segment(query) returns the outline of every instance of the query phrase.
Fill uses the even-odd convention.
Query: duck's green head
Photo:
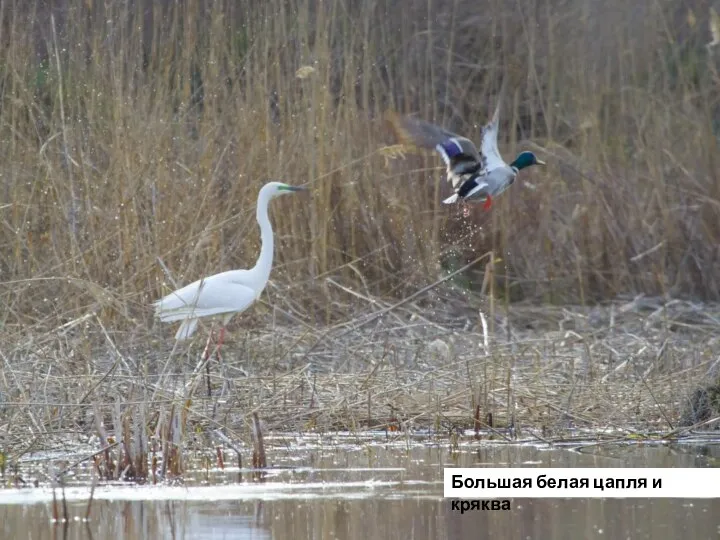
[[[527,151],[522,151],[517,157],[510,165],[518,170],[534,165],[545,165],[545,163],[537,158],[533,152]]]

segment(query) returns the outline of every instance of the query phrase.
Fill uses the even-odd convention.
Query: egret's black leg
[[[210,376],[210,366],[211,346],[212,340],[214,333],[214,329],[215,328],[211,327],[210,333],[203,352],[203,362],[205,363],[206,371],[206,378],[208,398],[212,395]]]

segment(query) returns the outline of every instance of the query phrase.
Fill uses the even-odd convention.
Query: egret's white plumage
[[[268,203],[274,198],[280,195],[306,189],[277,182],[270,182],[260,190],[257,205],[257,219],[261,233],[261,250],[260,255],[254,267],[248,270],[232,270],[220,273],[198,280],[167,295],[154,303],[156,317],[164,322],[183,321],[175,336],[178,341],[190,338],[194,333],[200,318],[222,316],[223,328],[234,315],[247,309],[260,295],[266,286],[272,267],[274,246],[272,229],[268,216]]]

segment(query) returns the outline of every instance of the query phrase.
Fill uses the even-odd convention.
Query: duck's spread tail
[[[452,204],[458,201],[458,194],[456,193],[454,194],[442,201],[445,204]]]

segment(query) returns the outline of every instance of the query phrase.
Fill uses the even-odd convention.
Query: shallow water
[[[105,538],[280,539],[318,538],[363,539],[472,539],[476,538],[549,539],[601,538],[606,539],[720,538],[720,500],[640,499],[512,500],[510,511],[471,511],[460,515],[442,495],[443,466],[482,467],[494,466],[557,467],[715,467],[720,457],[720,446],[700,443],[641,445],[572,445],[562,446],[467,444],[452,452],[446,443],[436,444],[402,441],[362,440],[350,437],[318,440],[288,438],[286,449],[273,448],[274,466],[262,482],[251,482],[249,472],[234,468],[199,470],[187,475],[185,485],[143,487],[119,485],[97,487],[88,523],[83,522],[89,489],[81,475],[68,485],[65,495],[71,520],[67,526],[51,523],[52,491],[45,488],[0,489],[0,534],[3,539]]]

